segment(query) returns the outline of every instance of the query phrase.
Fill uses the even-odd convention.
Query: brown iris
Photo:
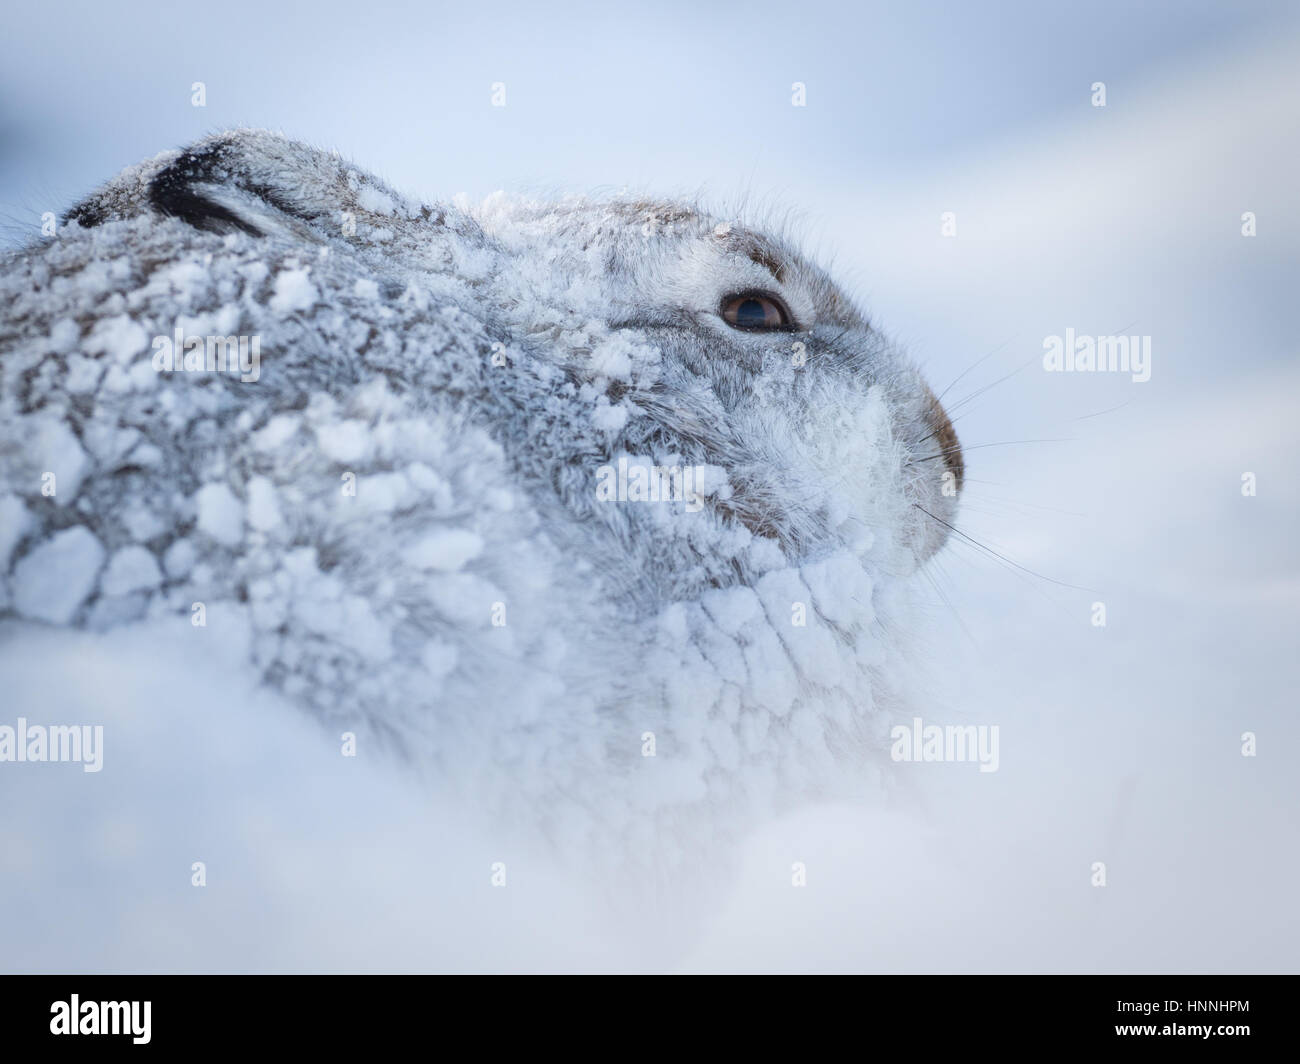
[[[719,311],[726,322],[736,328],[751,330],[771,330],[788,328],[791,323],[790,315],[781,301],[770,294],[759,292],[745,292],[724,298]]]

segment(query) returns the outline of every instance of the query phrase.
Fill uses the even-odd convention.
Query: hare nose
[[[941,454],[948,469],[954,476],[957,489],[961,490],[964,479],[964,461],[960,443],[949,416],[937,397],[930,393],[927,414],[931,429],[933,439],[937,444],[936,453]]]

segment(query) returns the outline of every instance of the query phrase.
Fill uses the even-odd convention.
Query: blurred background
[[[632,192],[699,197],[717,210],[793,212],[809,249],[922,364],[956,420],[970,474],[958,537],[935,562],[924,590],[941,719],[1001,726],[1001,770],[981,775],[970,765],[908,765],[925,799],[909,810],[812,809],[755,837],[725,912],[671,968],[755,970],[1295,971],[1299,963],[1300,723],[1296,722],[1300,601],[1296,303],[1300,240],[1300,9],[1292,2],[654,4],[313,4],[8,5],[0,38],[0,213],[10,245],[126,165],[230,125],[266,126],[340,151],[405,192],[425,197]],[[224,830],[264,847],[261,877],[201,919],[136,910],[140,854],[181,859],[183,826],[157,820],[157,785],[122,794],[111,843],[52,813],[53,782],[1,787],[11,815],[59,824],[60,864],[10,832],[8,881],[50,885],[28,925],[0,934],[0,968],[623,968],[647,963],[586,928],[570,885],[563,904],[480,913],[484,933],[465,931],[466,900],[427,901],[438,853],[420,857],[430,826],[360,782],[333,779],[326,809],[249,769],[248,815]],[[1151,336],[1151,379],[1043,371],[1043,339],[1066,332]],[[38,646],[0,662],[3,689],[44,698]],[[88,885],[79,854],[126,854]],[[330,852],[366,837],[365,874]],[[244,701],[213,708],[236,726],[258,719]],[[129,692],[126,647],[105,668]],[[791,861],[809,865],[809,888],[790,890]],[[73,907],[94,914],[96,931],[62,920]],[[1258,756],[1242,757],[1242,733],[1256,733]],[[1107,886],[1089,885],[1096,861],[1107,863]],[[943,212],[955,215],[956,236],[940,235]],[[1256,474],[1257,495],[1242,496],[1244,473]]]

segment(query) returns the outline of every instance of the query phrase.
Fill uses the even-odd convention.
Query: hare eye
[[[720,310],[721,315],[726,322],[736,328],[751,330],[767,330],[789,328],[792,319],[783,304],[774,296],[759,292],[746,292],[724,298]]]

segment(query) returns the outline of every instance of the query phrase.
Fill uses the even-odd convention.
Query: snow
[[[16,545],[32,526],[32,519],[21,499],[13,494],[0,495],[0,571],[8,572],[10,558]]]
[[[155,589],[161,583],[162,575],[155,557],[146,549],[139,546],[130,546],[120,550],[111,557],[102,577],[100,588],[103,594],[113,596],[124,595],[137,591]]]
[[[358,202],[361,207],[370,212],[383,215],[392,215],[396,213],[396,202],[392,196],[380,189],[366,183],[358,191]]]
[[[470,531],[458,529],[449,529],[429,534],[418,541],[403,553],[403,560],[418,569],[452,572],[462,569],[466,563],[480,555],[486,545],[482,537]]]
[[[168,526],[158,514],[146,505],[142,500],[127,506],[122,515],[122,521],[132,539],[142,543],[164,534],[168,531]]]
[[[357,463],[371,452],[372,442],[368,426],[361,421],[350,420],[324,425],[317,433],[318,444],[322,453],[337,462],[347,465]]]
[[[55,322],[50,331],[50,349],[55,353],[67,355],[73,352],[80,339],[80,330],[75,321],[69,318],[64,318]]]
[[[76,393],[85,393],[93,391],[98,384],[104,370],[102,363],[94,359],[74,355],[67,358],[68,376],[67,384],[69,391]]]
[[[93,588],[105,556],[104,548],[93,534],[84,527],[75,527],[56,533],[19,560],[14,569],[12,580],[14,609],[22,616],[55,624],[69,624]]]
[[[189,574],[197,561],[197,549],[189,538],[178,538],[168,548],[163,558],[164,567],[168,575],[174,579],[181,579]]]
[[[627,423],[630,412],[624,404],[611,404],[606,396],[598,396],[592,416],[592,423],[595,428],[612,435],[621,431]]]
[[[53,500],[60,505],[65,505],[75,500],[87,468],[88,458],[79,441],[64,421],[51,418],[42,418],[36,421],[33,434],[26,443],[32,477],[43,477],[47,473],[54,473],[54,487]]]
[[[636,349],[636,345],[625,337],[616,336],[597,345],[591,352],[590,364],[593,371],[603,376],[616,380],[630,380],[632,376],[632,356]]]
[[[10,624],[0,627],[0,690],[34,722],[104,726],[104,770],[75,780],[58,765],[0,765],[0,845],[5,861],[0,903],[26,914],[0,932],[4,967],[22,971],[155,970],[201,972],[498,970],[503,967],[547,968],[554,962],[552,938],[535,934],[542,926],[561,936],[573,971],[616,965],[619,947],[589,922],[592,891],[550,869],[542,852],[495,828],[474,810],[438,801],[361,729],[355,757],[341,756],[343,726],[326,732],[289,700],[251,681],[243,659],[248,636],[237,616],[211,613],[206,631],[179,619],[94,634]],[[207,888],[189,885],[195,860],[206,863]],[[491,887],[496,862],[506,863],[507,887]]]
[[[432,678],[440,680],[451,672],[455,668],[459,654],[454,645],[437,641],[430,641],[421,651],[422,661]]]
[[[262,532],[272,531],[280,527],[282,520],[275,487],[270,479],[263,476],[251,478],[248,483],[248,522],[251,527]]]
[[[310,309],[319,299],[319,293],[309,278],[310,268],[283,269],[276,277],[274,284],[274,291],[269,304],[272,310],[281,315]]]
[[[130,364],[150,343],[150,336],[142,326],[127,315],[119,315],[99,321],[84,343],[84,350],[91,354],[103,354],[120,365]]]
[[[267,425],[255,434],[253,438],[254,445],[260,450],[266,452],[274,452],[285,444],[297,431],[301,424],[300,418],[292,415],[278,415],[270,420]]]
[[[198,529],[221,544],[233,546],[241,542],[244,532],[244,507],[226,484],[210,483],[201,488],[195,495]]]

